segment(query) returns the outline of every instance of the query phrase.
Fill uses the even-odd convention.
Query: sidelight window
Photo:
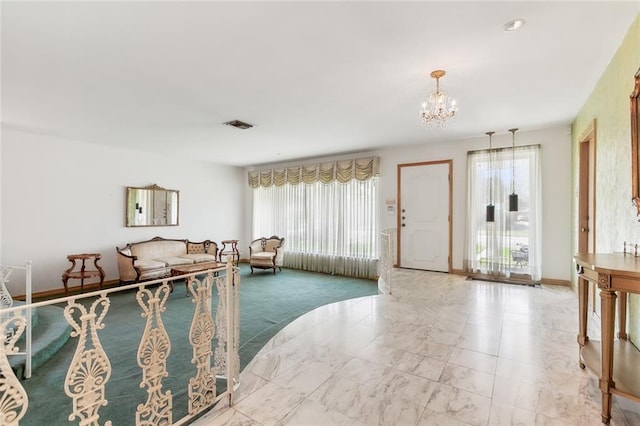
[[[467,272],[498,278],[523,278],[538,282],[541,278],[541,185],[540,144],[510,148],[476,151],[469,152],[467,158],[468,175],[467,188],[467,234],[464,265]],[[518,211],[509,212],[509,197],[513,189],[519,195]],[[490,203],[495,205],[495,221],[487,221],[486,206]]]

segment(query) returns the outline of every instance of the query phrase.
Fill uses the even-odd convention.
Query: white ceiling
[[[399,145],[422,144],[482,136],[488,129],[501,133],[512,127],[528,130],[571,123],[609,62],[640,9],[640,0],[629,1],[471,2],[178,2],[1,2],[2,118],[3,125],[87,142],[155,151],[181,157],[242,166],[362,151]],[[457,100],[461,111],[446,131],[423,129],[418,118],[418,107],[435,82],[428,74],[439,67],[447,72],[440,85]],[[503,23],[515,18],[524,18],[527,24],[518,32],[503,32]],[[256,125],[250,130],[239,130],[222,124],[236,118]]]

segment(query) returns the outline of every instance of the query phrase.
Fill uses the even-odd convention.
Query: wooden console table
[[[629,254],[619,253],[615,254],[578,254],[574,256],[579,280],[579,333],[577,338],[580,349],[580,358],[579,362],[581,369],[586,366],[598,376],[602,397],[601,415],[603,423],[609,424],[611,417],[611,399],[614,394],[640,402],[640,352],[627,340],[626,327],[626,315],[627,293],[640,294],[640,258]],[[601,342],[590,340],[587,335],[588,281],[595,283],[601,291]],[[620,303],[618,312],[619,332],[616,340],[614,335],[616,300],[620,296]]]

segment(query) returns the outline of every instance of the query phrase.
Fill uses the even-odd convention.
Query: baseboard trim
[[[491,281],[495,281],[499,282],[503,281],[511,283],[534,285],[544,284],[545,285],[558,285],[571,287],[571,282],[568,280],[557,279],[547,278],[542,278],[538,281],[532,281],[518,277],[513,277],[508,279],[496,278],[488,276],[484,276],[479,274],[470,274],[460,270],[456,270],[456,274],[464,275],[470,278],[481,280]]]
[[[46,291],[36,292],[32,294],[32,301],[42,300],[46,300],[54,298],[63,297],[67,296],[63,287],[59,289],[47,290]],[[84,284],[84,292],[100,291],[100,286],[98,282],[93,283],[88,283]],[[117,279],[115,280],[107,280],[103,282],[102,289],[114,287],[120,285],[120,281]],[[80,294],[80,285],[74,286],[69,285],[69,295]],[[25,294],[13,296],[13,299],[23,301],[26,299]]]
[[[552,285],[571,286],[571,284],[570,280],[555,279],[549,278],[542,278],[540,282],[543,284]]]

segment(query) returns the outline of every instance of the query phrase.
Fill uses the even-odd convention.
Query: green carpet
[[[62,309],[55,306],[45,306],[32,310],[32,351],[31,364],[32,370],[36,370],[42,365],[67,342],[72,329],[64,319],[60,320],[63,313]],[[23,355],[9,357],[9,362],[17,377],[24,378],[24,373],[26,361]],[[18,347],[22,349],[25,347],[26,330],[17,342]]]
[[[377,281],[284,269],[275,275],[268,271],[257,271],[250,275],[248,265],[241,265],[240,308],[240,361],[242,370],[271,337],[297,317],[322,305],[353,298],[377,294]],[[136,406],[146,400],[146,389],[139,388],[141,373],[136,356],[139,340],[145,323],[133,291],[111,296],[111,305],[104,321],[106,328],[100,332],[101,342],[110,360],[113,371],[105,390],[109,405],[101,409],[100,424],[110,419],[114,426],[134,424]],[[64,393],[63,384],[65,375],[75,350],[77,338],[71,338],[58,353],[33,372],[32,378],[22,382],[30,396],[29,408],[20,425],[68,425],[68,416],[72,409],[72,402]],[[173,397],[174,421],[184,416],[187,411],[187,383],[194,370],[190,361],[192,353],[188,340],[188,333],[194,306],[190,297],[185,297],[185,285],[178,285],[167,301],[163,321],[173,345],[167,362],[168,376],[163,383],[163,391],[171,390]]]

